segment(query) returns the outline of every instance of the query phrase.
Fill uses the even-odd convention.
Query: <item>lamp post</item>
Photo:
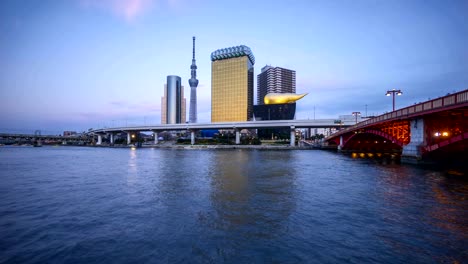
[[[352,112],[353,116],[355,116],[355,122],[357,125],[357,117],[361,115],[361,112]]]
[[[388,96],[392,95],[393,99],[393,110],[391,111],[395,111],[395,94],[399,95],[398,96],[402,95],[402,94],[401,90],[391,89],[393,90],[388,90],[386,94],[386,96]]]

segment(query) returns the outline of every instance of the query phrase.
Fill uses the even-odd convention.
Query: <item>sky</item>
[[[31,133],[39,129],[43,133],[60,134],[66,130],[82,132],[91,128],[160,124],[161,100],[167,75],[181,76],[185,91],[188,116],[190,88],[188,84],[192,52],[192,36],[196,36],[196,54],[198,86],[198,122],[211,122],[211,52],[221,48],[243,45],[250,47],[255,57],[255,77],[266,64],[296,70],[296,93],[309,93],[297,103],[296,119],[333,118],[359,111],[364,115],[378,115],[392,110],[392,98],[384,96],[387,90],[400,89],[404,95],[396,97],[396,108],[401,108],[468,88],[468,1],[367,0],[281,1],[125,0],[82,0],[56,1],[2,0],[0,4],[0,132]]]

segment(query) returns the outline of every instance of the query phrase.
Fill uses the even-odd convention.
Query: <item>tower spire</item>
[[[193,36],[193,55],[192,60],[195,61],[195,36]]]
[[[195,57],[195,37],[194,35],[192,39],[193,41],[192,59],[191,70],[191,77],[189,80],[189,84],[191,88],[190,101],[189,118],[189,122],[192,123],[196,123],[197,121],[197,102],[196,89],[198,85],[198,79],[196,79],[196,71],[197,69]]]

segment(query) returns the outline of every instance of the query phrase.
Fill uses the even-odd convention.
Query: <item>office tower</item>
[[[254,66],[255,60],[254,56],[249,47],[243,45],[239,46],[221,49],[215,51],[211,54],[212,66],[212,84],[211,122],[225,122],[246,121],[251,120],[253,113],[253,98]]]
[[[190,98],[189,120],[190,123],[196,123],[197,121],[197,98],[196,89],[198,85],[198,79],[196,79],[196,71],[197,69],[195,57],[195,35],[193,38],[193,53],[191,69],[191,77],[189,80],[189,84],[191,89]]]
[[[264,98],[266,94],[273,93],[296,93],[296,73],[295,71],[279,67],[273,67],[268,65],[263,67],[260,74],[257,77],[257,104],[259,105],[264,104]]]
[[[168,124],[185,123],[186,119],[186,100],[184,97],[184,86],[181,85],[181,79],[179,76],[169,75],[167,78],[167,83],[164,88],[164,95],[161,99],[161,124]]]

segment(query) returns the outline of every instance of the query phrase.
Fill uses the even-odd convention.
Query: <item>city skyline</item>
[[[161,85],[169,74],[180,75],[183,81],[191,79],[186,63],[193,50],[188,40],[197,35],[198,121],[209,122],[211,114],[211,71],[209,54],[215,49],[240,45],[248,45],[256,57],[256,72],[260,73],[260,67],[269,64],[296,70],[297,93],[310,93],[297,106],[297,119],[331,118],[357,111],[371,115],[391,111],[392,101],[384,95],[386,90],[401,89],[404,94],[396,99],[396,109],[466,88],[468,83],[467,19],[464,15],[468,9],[468,4],[463,1],[440,2],[432,1],[353,2],[299,1],[293,5],[283,2],[265,8],[261,2],[240,4],[244,9],[231,10],[225,4],[212,1],[161,1],[141,0],[92,2],[76,0],[67,2],[51,1],[32,3],[25,1],[1,1],[0,6],[0,89],[0,110],[3,114],[0,120],[0,131],[28,132],[38,129],[60,133],[65,130],[79,131],[105,126],[159,123],[161,111],[159,99],[164,94]],[[265,30],[264,25],[267,21],[276,31]],[[277,19],[275,14],[284,13],[283,19]]]

